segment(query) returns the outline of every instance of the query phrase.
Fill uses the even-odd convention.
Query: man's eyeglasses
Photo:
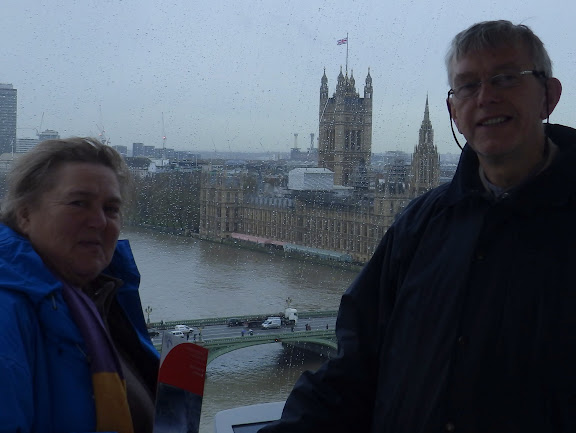
[[[521,84],[521,77],[525,75],[533,75],[539,78],[544,78],[545,76],[544,72],[533,70],[525,70],[513,73],[505,73],[499,74],[485,80],[470,82],[449,90],[448,97],[453,96],[459,99],[465,99],[473,97],[477,95],[483,83],[489,82],[492,87],[499,89],[510,88],[518,86]]]

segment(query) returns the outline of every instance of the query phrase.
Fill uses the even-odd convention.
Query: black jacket
[[[342,297],[336,331],[339,345],[338,356],[324,364],[316,373],[306,372],[301,376],[287,400],[281,421],[262,429],[260,433],[325,432],[423,433],[448,431],[474,433],[576,432],[576,195],[576,130],[559,125],[548,125],[547,134],[559,147],[557,156],[546,170],[496,201],[487,194],[478,175],[478,161],[474,152],[466,145],[453,180],[414,200],[387,232],[369,263]]]

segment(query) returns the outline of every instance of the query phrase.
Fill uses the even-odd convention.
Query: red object
[[[198,395],[203,396],[205,377],[208,355],[208,349],[192,343],[182,343],[172,348],[164,360],[160,368],[158,381],[175,387],[180,388]]]

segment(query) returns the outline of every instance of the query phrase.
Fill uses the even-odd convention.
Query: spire
[[[420,131],[420,135],[419,146],[433,145],[433,130],[432,125],[430,119],[429,109],[428,94],[427,94],[425,106],[424,117],[421,126]]]
[[[346,88],[346,82],[347,78],[344,77],[342,70],[342,66],[340,66],[340,72],[337,79],[336,93],[338,94],[342,94],[345,92]]]
[[[324,72],[322,78],[321,77],[321,82],[320,95],[321,99],[327,99],[328,97],[328,80],[325,72],[325,68],[324,67]]]
[[[417,196],[431,189],[439,184],[439,174],[440,172],[439,159],[436,146],[434,144],[434,131],[430,120],[429,103],[429,98],[427,93],[424,113],[424,117],[419,132],[419,140],[417,145],[415,146],[411,168],[411,177],[409,190],[411,196]]]
[[[371,99],[372,95],[372,79],[370,75],[370,68],[368,68],[368,74],[365,81],[364,93],[364,97],[367,99]]]

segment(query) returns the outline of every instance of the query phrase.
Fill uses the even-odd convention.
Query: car
[[[189,333],[194,331],[194,329],[186,325],[185,325],[179,324],[181,325],[175,325],[174,329],[177,331],[180,331],[185,334],[189,334]]]
[[[148,333],[151,338],[154,337],[159,336],[160,334],[160,332],[155,328],[148,328]]]
[[[231,327],[236,326],[242,326],[244,322],[241,319],[237,318],[229,318],[227,322],[227,326]]]
[[[185,336],[183,332],[182,331],[178,331],[174,330],[176,331],[171,331],[172,335],[174,335],[176,337],[185,338]]]

